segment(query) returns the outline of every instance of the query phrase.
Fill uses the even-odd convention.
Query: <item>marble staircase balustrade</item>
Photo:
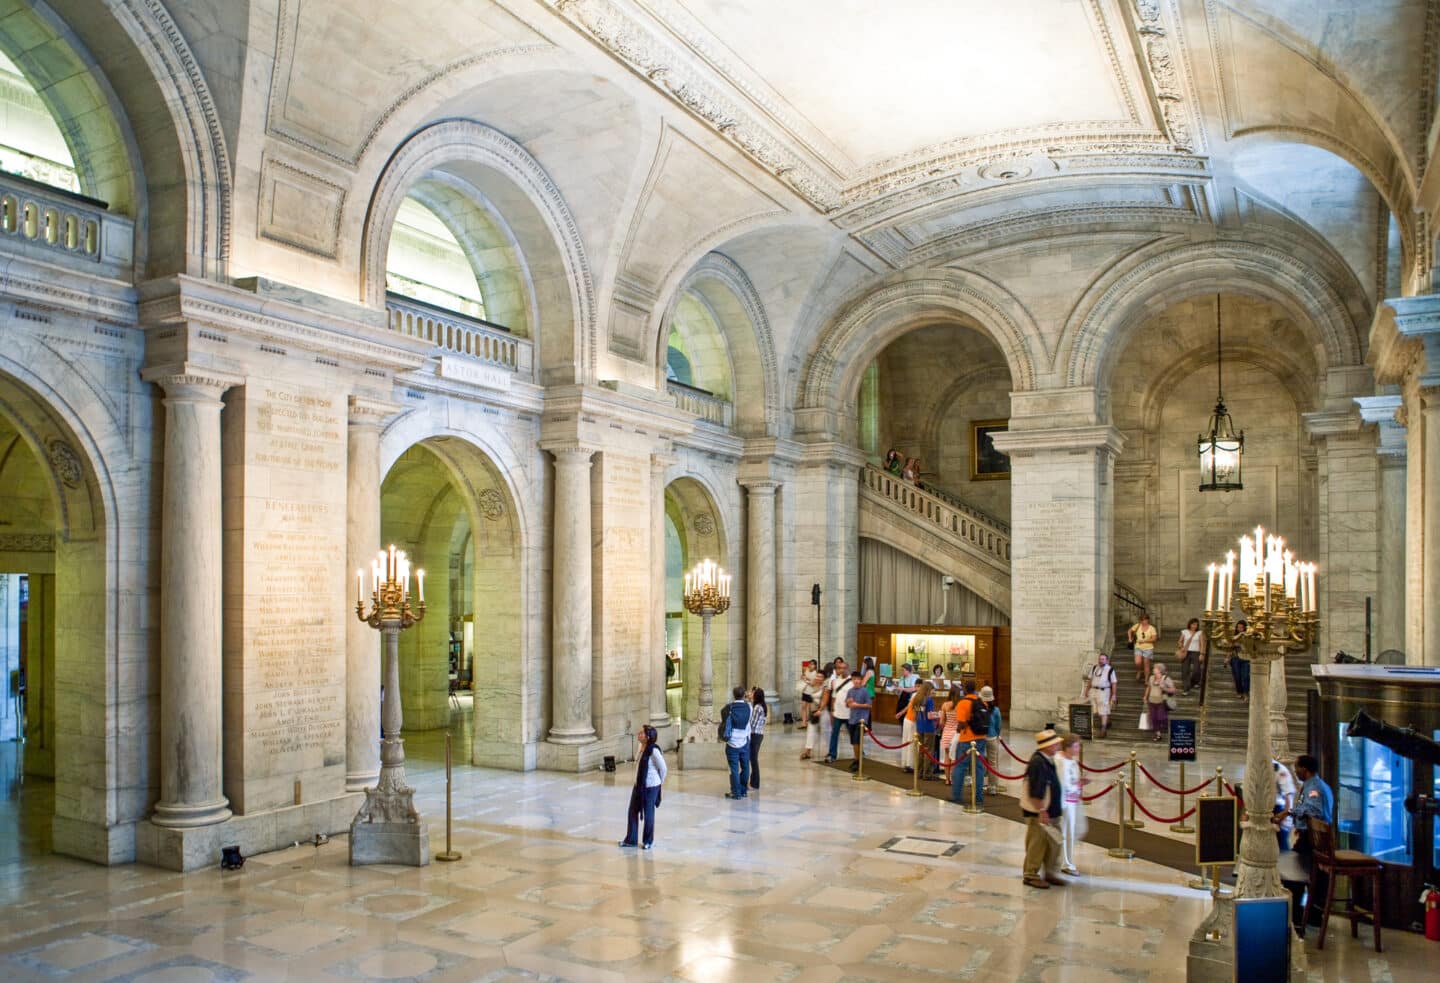
[[[968,507],[962,510],[944,499],[871,465],[866,465],[861,471],[862,501],[868,495],[896,505],[964,552],[976,554],[992,562],[1009,566],[1011,541],[1008,530],[992,520],[976,517],[984,514]]]

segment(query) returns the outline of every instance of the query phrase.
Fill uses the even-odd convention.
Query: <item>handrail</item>
[[[708,422],[727,428],[732,427],[733,417],[733,403],[708,391],[673,380],[666,380],[666,388],[676,406]]]
[[[953,507],[1008,534],[1010,533],[1010,525],[1006,522],[983,510],[964,501],[954,494],[938,486],[927,480],[924,484],[924,490],[934,495]]]
[[[1114,580],[1114,597],[1139,611],[1147,610],[1145,602],[1137,590],[1118,580]]]
[[[425,339],[448,353],[463,356],[528,377],[533,369],[533,345],[530,340],[516,337],[503,327],[455,312],[444,311],[431,305],[387,291],[386,304],[390,329],[401,334]]]
[[[1008,529],[1002,529],[996,524],[960,508],[933,494],[868,463],[861,470],[860,478],[862,485],[877,495],[899,506],[916,517],[959,539],[970,548],[1008,566],[1011,560],[1011,542]]]

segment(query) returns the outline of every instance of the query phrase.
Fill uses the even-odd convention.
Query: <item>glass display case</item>
[[[1411,766],[1409,760],[1380,745],[1365,739],[1345,736],[1347,723],[1338,724],[1338,785],[1336,789],[1338,847],[1359,851],[1389,863],[1410,864],[1412,855],[1411,822],[1403,802],[1411,790]]]
[[[1440,822],[1433,822],[1433,846],[1432,867],[1440,871]],[[1440,766],[1432,767],[1433,775],[1433,786],[1432,795],[1436,801],[1440,801]],[[1440,728],[1433,730],[1432,739],[1440,743]]]

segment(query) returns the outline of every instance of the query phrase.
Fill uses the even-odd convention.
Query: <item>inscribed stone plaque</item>
[[[225,418],[226,629],[225,634],[225,791],[237,813],[254,813],[295,803],[297,780],[303,802],[340,793],[345,766],[344,613],[346,525],[346,410],[343,396],[254,381],[228,399]]]

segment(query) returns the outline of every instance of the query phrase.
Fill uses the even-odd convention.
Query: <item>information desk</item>
[[[986,684],[994,688],[997,703],[1003,713],[1008,714],[1010,702],[1010,630],[1008,626],[969,626],[861,624],[857,626],[857,658],[861,663],[867,655],[875,659],[878,674],[873,717],[877,723],[895,723],[897,696],[887,690],[899,679],[903,663],[912,662],[922,680],[934,680],[933,669],[941,666],[940,679],[948,689],[973,679],[977,691]]]
[[[1440,865],[1440,820],[1415,815],[1405,807],[1405,800],[1413,795],[1440,796],[1440,768],[1408,758],[1375,741],[1345,735],[1348,723],[1359,710],[1395,727],[1409,727],[1428,740],[1440,740],[1440,668],[1360,664],[1318,664],[1310,667],[1319,689],[1318,710],[1310,719],[1309,745],[1320,762],[1321,776],[1335,792],[1337,846],[1374,856],[1385,864],[1384,927],[1407,928],[1424,917],[1418,900],[1426,870]]]

